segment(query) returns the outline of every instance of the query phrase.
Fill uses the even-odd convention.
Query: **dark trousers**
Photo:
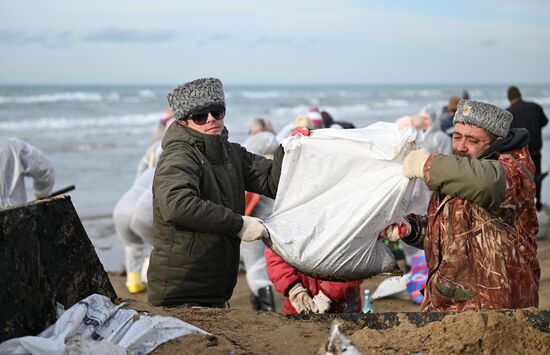
[[[541,194],[541,185],[542,181],[541,166],[541,156],[540,152],[530,152],[531,156],[532,159],[535,166],[535,177],[534,177],[536,188],[536,208],[538,212],[542,209]]]

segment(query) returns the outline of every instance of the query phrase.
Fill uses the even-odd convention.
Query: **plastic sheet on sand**
[[[108,298],[101,295],[93,294],[63,312],[56,322],[37,336],[27,336],[8,340],[0,344],[0,354],[39,354],[43,355],[78,354],[146,354],[152,351],[158,346],[174,338],[194,333],[208,335],[205,331],[178,319],[170,317],[139,315],[137,311],[130,309],[121,309],[125,304],[114,306]]]
[[[380,122],[361,129],[345,130],[328,129],[312,131],[308,138],[300,135],[288,138],[282,143],[285,151],[278,191],[272,215],[265,222],[270,234],[271,248],[288,263],[307,275],[328,280],[348,280],[364,278],[377,273],[392,271],[396,264],[391,252],[381,241],[377,241],[378,234],[389,224],[400,222],[404,217],[415,183],[402,175],[402,161],[407,151],[415,148],[416,131],[409,128],[400,131],[395,124]]]

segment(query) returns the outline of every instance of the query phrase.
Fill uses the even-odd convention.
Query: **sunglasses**
[[[208,115],[211,114],[213,118],[217,120],[221,120],[224,118],[225,114],[225,109],[223,108],[219,108],[217,109],[213,109],[206,112],[198,113],[194,113],[189,116],[188,119],[192,120],[195,124],[200,125],[205,125],[208,119]]]

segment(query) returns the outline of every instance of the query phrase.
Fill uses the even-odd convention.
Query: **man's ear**
[[[187,126],[187,121],[185,120],[177,120],[177,121],[180,125],[185,126],[187,127],[188,125]]]

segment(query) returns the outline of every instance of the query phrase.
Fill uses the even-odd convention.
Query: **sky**
[[[0,1],[0,84],[172,84],[207,76],[220,77],[226,84],[435,84],[550,83],[550,0],[466,0],[460,1],[414,0],[299,0],[258,1],[166,0],[98,0],[92,1],[66,0],[32,1],[28,0]]]

